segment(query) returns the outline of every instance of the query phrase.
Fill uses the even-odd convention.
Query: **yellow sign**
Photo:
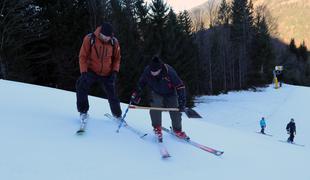
[[[275,70],[279,71],[283,71],[283,66],[275,66]]]

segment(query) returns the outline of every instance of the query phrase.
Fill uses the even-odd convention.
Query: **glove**
[[[87,72],[82,72],[80,78],[82,81],[86,81],[87,79]]]
[[[141,98],[136,91],[134,91],[131,96],[131,102],[133,102],[135,104],[139,104],[139,103],[141,99]]]
[[[116,80],[118,72],[116,71],[112,71],[112,72],[109,79],[114,82]]]

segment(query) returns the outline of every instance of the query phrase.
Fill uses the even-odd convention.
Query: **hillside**
[[[290,43],[291,38],[295,38],[297,46],[305,40],[307,46],[310,47],[310,10],[309,12],[310,4],[310,0],[252,0],[255,6],[263,4],[266,4],[270,11],[272,16],[277,20],[278,24],[278,35],[281,40],[287,43]],[[194,8],[190,11],[195,11],[199,9],[203,9],[206,10],[208,6],[207,2],[202,5]],[[208,22],[205,23],[208,24]]]
[[[286,85],[281,89],[276,90],[271,87],[263,89],[259,92],[234,92],[224,95],[198,98],[201,103],[197,104],[196,110],[203,115],[203,119],[189,119],[183,116],[184,130],[195,140],[212,147],[224,150],[224,154],[220,158],[183,143],[164,133],[164,140],[172,157],[167,160],[162,160],[159,155],[158,148],[155,142],[149,118],[149,112],[142,110],[130,110],[126,118],[128,123],[134,127],[149,134],[142,140],[125,128],[121,129],[120,133],[116,133],[116,124],[103,116],[110,110],[106,100],[90,96],[90,119],[86,134],[80,136],[74,135],[79,125],[78,114],[75,108],[75,93],[49,88],[8,81],[0,80],[0,107],[1,115],[0,122],[2,126],[0,133],[1,148],[0,169],[1,179],[12,180],[28,179],[35,180],[59,180],[112,179],[116,180],[127,179],[176,179],[180,180],[197,179],[216,179],[261,180],[263,174],[265,180],[279,179],[284,180],[296,179],[301,180],[308,180],[310,176],[307,165],[310,161],[309,148],[310,125],[308,120],[310,113],[306,104],[310,102],[309,88]],[[297,125],[297,131],[296,142],[306,146],[301,147],[278,141],[287,139],[284,127],[290,117],[295,117]],[[259,129],[258,121],[261,116],[267,116],[267,132],[273,134],[272,138],[255,133]],[[168,114],[164,112],[163,121],[164,126],[168,127],[170,123]],[[122,108],[126,109],[126,104],[122,104]]]

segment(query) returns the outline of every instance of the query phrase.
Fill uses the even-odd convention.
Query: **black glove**
[[[112,81],[115,81],[117,77],[118,72],[116,71],[112,71],[112,72],[109,79]]]
[[[87,79],[87,72],[82,72],[80,78],[82,81],[86,81]]]
[[[131,96],[131,102],[133,102],[135,104],[139,104],[139,103],[141,99],[141,98],[137,92],[135,91],[134,91]]]

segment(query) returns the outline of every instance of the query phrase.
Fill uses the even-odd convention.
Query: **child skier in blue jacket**
[[[266,127],[266,125],[265,119],[263,116],[261,120],[260,119],[261,133],[264,134],[266,133],[264,132]]]

